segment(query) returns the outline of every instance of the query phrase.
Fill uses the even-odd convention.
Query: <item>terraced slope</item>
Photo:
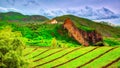
[[[30,63],[28,68],[116,68],[120,67],[120,47],[107,47],[103,46],[105,47],[82,47],[66,48],[49,48],[33,47],[25,48],[24,50],[24,54],[25,58],[29,60]]]

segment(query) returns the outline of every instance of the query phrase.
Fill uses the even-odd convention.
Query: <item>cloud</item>
[[[27,6],[31,4],[38,5],[40,4],[38,3],[34,0],[28,0],[30,1],[26,1],[28,2],[23,5],[26,6]]]
[[[0,7],[0,12],[10,12],[8,11],[20,12],[20,10],[13,8],[8,8]]]
[[[15,0],[6,0],[10,5],[14,6],[15,4]]]

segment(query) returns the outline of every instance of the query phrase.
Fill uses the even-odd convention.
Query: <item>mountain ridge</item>
[[[25,15],[21,13],[17,12],[7,12],[3,13],[0,13],[0,20],[4,20],[15,21],[15,20],[18,21],[41,21],[50,20],[46,17],[41,15]]]
[[[61,8],[55,9],[51,9],[43,8],[39,8],[39,12],[38,10],[37,15],[41,15],[51,19],[52,18],[59,16],[66,15],[70,15],[68,14],[74,15],[80,17],[88,18],[89,19],[94,20],[109,19],[120,18],[120,14],[118,14],[114,12],[108,8],[104,7],[96,9],[92,7],[86,6],[82,8],[73,8],[59,9]],[[12,11],[19,12],[25,14],[27,14],[22,11],[14,8],[6,8],[0,7],[0,12],[7,12]],[[32,15],[31,14],[33,15],[35,13],[29,13],[28,11],[28,15]]]

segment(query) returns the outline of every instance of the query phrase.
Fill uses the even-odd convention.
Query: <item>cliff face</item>
[[[99,42],[102,42],[103,40],[101,34],[98,33],[94,30],[90,32],[88,32],[81,30],[78,29],[69,18],[67,18],[64,23],[63,26],[65,28],[65,30],[66,28],[69,33],[69,35],[70,33],[72,37],[81,44],[85,46],[89,46],[90,44],[94,44],[94,45]],[[104,44],[99,44],[102,45]]]

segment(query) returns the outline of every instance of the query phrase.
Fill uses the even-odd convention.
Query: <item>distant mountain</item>
[[[13,21],[44,21],[49,19],[45,17],[40,15],[24,15],[20,13],[16,12],[7,12],[5,13],[0,13],[0,20],[4,20]]]
[[[73,9],[55,9],[51,10],[47,9],[43,9],[41,8],[39,12],[40,12],[40,15],[47,16],[45,17],[52,18],[58,16],[65,15],[69,14],[74,15],[81,17],[88,18],[93,20],[94,18],[95,20],[102,19],[107,19],[120,18],[120,14],[117,14],[110,10],[111,9],[105,8],[104,7],[100,9],[94,9],[90,7],[86,6],[85,8]]]
[[[79,8],[74,8],[60,9],[52,9],[40,8],[38,12],[35,14],[40,15],[47,17],[48,18],[53,18],[59,16],[66,15],[71,14],[69,15],[74,15],[80,17],[87,18],[93,20],[98,20],[109,19],[113,19],[120,18],[120,14],[117,14],[108,8],[102,7],[104,8],[96,9],[91,7],[85,6],[87,7]],[[8,11],[12,12],[10,11],[19,12],[25,14],[27,14],[22,11],[14,8],[6,8],[0,7],[0,12],[10,12]],[[33,13],[28,13],[30,15]]]
[[[100,22],[106,22],[112,25],[113,26],[120,26],[120,18],[117,18],[113,19],[105,19],[95,20],[93,21]]]
[[[53,18],[55,19],[59,22],[65,22],[63,21],[67,18],[70,18],[78,28],[81,28],[79,29],[90,31],[95,29],[96,31],[100,33],[104,36],[116,37],[120,37],[120,28],[113,27],[105,23],[99,23],[88,19],[79,17],[72,15],[65,15],[57,17]]]
[[[22,12],[20,10],[13,8],[8,8],[0,7],[0,13],[3,12],[13,12],[11,11],[16,12]]]

